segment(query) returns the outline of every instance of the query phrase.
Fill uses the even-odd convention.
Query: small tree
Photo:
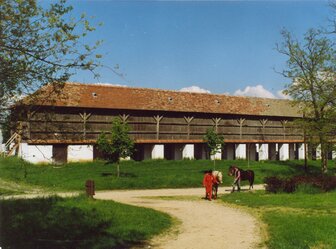
[[[219,152],[220,152],[224,144],[224,137],[216,132],[214,128],[208,128],[204,137],[204,142],[205,140],[210,153],[210,156],[213,156]],[[214,170],[215,168],[215,157],[214,159]]]
[[[97,142],[99,150],[104,153],[107,158],[109,163],[117,163],[117,177],[121,176],[120,175],[120,158],[124,158],[128,157],[132,155],[134,150],[134,143],[133,139],[129,136],[128,131],[129,133],[129,128],[127,124],[123,122],[118,118],[115,118],[112,122],[111,134],[107,134],[103,132],[99,135]]]

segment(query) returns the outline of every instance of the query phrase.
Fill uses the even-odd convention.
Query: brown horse
[[[229,167],[228,174],[230,176],[235,176],[235,169],[239,169],[237,170],[240,171],[240,180],[248,180],[250,185],[249,189],[253,189],[254,177],[254,171],[250,170],[243,170],[233,165]],[[238,190],[240,190],[240,186],[238,184]],[[233,184],[233,188],[232,193],[234,190],[234,186]]]

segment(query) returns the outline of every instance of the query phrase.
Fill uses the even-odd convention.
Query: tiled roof
[[[165,111],[202,113],[225,114],[256,115],[267,116],[300,117],[297,108],[292,106],[291,101],[287,100],[245,97],[214,94],[185,92],[155,89],[125,87],[109,85],[91,84],[66,83],[59,96],[57,95],[48,93],[52,87],[44,87],[42,92],[37,92],[33,104],[36,105],[67,107],[100,108],[115,109],[138,110]],[[22,103],[28,104],[31,98],[25,98]]]

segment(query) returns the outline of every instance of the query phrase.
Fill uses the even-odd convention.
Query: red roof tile
[[[297,108],[292,106],[292,101],[286,100],[233,96],[217,94],[195,93],[166,90],[141,88],[123,87],[119,86],[94,84],[66,83],[60,95],[49,94],[51,87],[44,87],[42,91],[36,93],[33,104],[31,98],[27,98],[23,100],[23,104],[31,104],[48,106],[50,105],[64,107],[100,108],[115,109],[142,110],[161,111],[191,112],[202,113],[233,114],[270,116],[301,117]]]

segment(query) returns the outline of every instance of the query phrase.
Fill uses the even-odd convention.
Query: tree
[[[210,153],[210,156],[213,156],[218,153],[222,151],[221,150],[224,144],[224,137],[216,132],[214,128],[208,128],[204,137],[204,142],[205,140]],[[215,168],[215,157],[214,159],[214,170]]]
[[[52,84],[57,92],[61,89],[63,85],[78,69],[89,70],[94,73],[95,68],[99,65],[97,61],[101,56],[93,53],[101,41],[97,41],[94,45],[83,44],[83,38],[90,32],[95,30],[86,18],[84,14],[77,18],[71,17],[72,6],[66,6],[66,0],[53,1],[47,9],[39,5],[37,0],[0,0],[0,113],[4,113],[4,111],[11,103],[13,97],[18,96],[27,95],[47,84]]]
[[[336,132],[336,85],[335,81],[336,77],[336,55],[333,42],[319,30],[311,29],[305,33],[302,43],[296,39],[286,30],[282,31],[283,43],[276,46],[279,52],[287,57],[287,62],[286,69],[280,73],[292,82],[286,86],[285,93],[292,97],[293,101],[301,110],[303,117],[299,122],[309,140],[316,145],[321,145],[321,168],[322,172],[326,172],[328,167],[328,153],[331,149],[331,141],[335,138]]]
[[[125,158],[131,156],[133,153],[134,147],[134,143],[133,139],[129,137],[128,131],[129,133],[129,128],[127,124],[123,122],[118,118],[114,118],[112,122],[111,134],[107,134],[103,132],[99,135],[97,142],[99,150],[104,153],[110,163],[117,163],[117,177],[121,176],[120,175],[120,158]]]

